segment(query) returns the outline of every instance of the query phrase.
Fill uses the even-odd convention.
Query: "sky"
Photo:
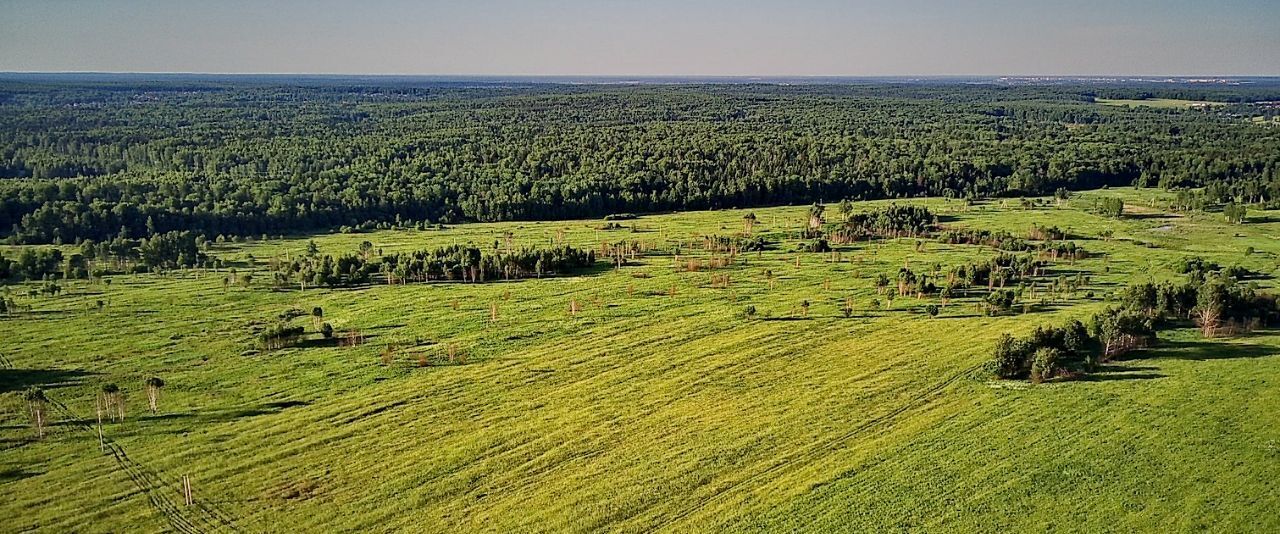
[[[754,0],[475,0],[442,1],[376,0],[0,0],[0,71],[542,75],[898,76],[903,75],[1280,75],[1280,0],[798,0],[769,2]]]

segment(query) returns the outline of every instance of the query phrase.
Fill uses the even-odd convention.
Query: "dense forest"
[[[600,85],[416,83],[399,79],[295,80],[274,78],[85,80],[11,75],[0,79],[0,235],[15,243],[66,243],[84,240],[136,239],[183,230],[205,237],[481,221],[592,217],[615,213],[735,207],[932,195],[962,198],[1051,194],[1058,190],[1137,185],[1183,188],[1213,185],[1197,204],[1280,202],[1280,130],[1254,117],[1273,118],[1280,86],[1122,86],[929,83]],[[1205,109],[1118,108],[1094,103],[1101,97],[1181,97],[1232,103]]]

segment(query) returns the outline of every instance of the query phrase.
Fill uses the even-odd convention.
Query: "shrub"
[[[1052,347],[1041,347],[1036,350],[1031,358],[1030,375],[1032,383],[1039,383],[1056,376],[1059,370],[1059,361],[1061,354],[1058,350]]]
[[[801,244],[799,248],[802,252],[821,253],[829,252],[832,250],[829,243],[826,239],[816,239],[809,242]]]
[[[277,349],[290,346],[297,342],[300,337],[304,334],[304,329],[300,326],[291,326],[281,323],[268,328],[261,333],[258,338],[262,347],[266,349]]]
[[[1024,341],[1015,338],[1006,332],[997,341],[993,354],[993,358],[989,364],[990,371],[1000,378],[1009,379],[1021,378],[1027,374],[1027,362],[1029,345]]]
[[[985,299],[987,316],[995,316],[1002,312],[1007,311],[1012,308],[1015,300],[1015,294],[1013,290],[997,290],[988,294]]]

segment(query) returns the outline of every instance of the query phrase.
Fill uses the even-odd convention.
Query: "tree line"
[[[563,274],[593,266],[596,261],[595,251],[578,249],[567,245],[545,248],[525,247],[485,250],[475,246],[458,244],[427,250],[394,253],[374,257],[372,244],[365,242],[357,253],[339,255],[320,254],[313,247],[304,255],[285,261],[273,260],[276,286],[290,286],[296,284],[302,289],[309,287],[334,287],[367,284],[377,277],[389,284],[401,284],[440,281],[478,282],[530,278]]]
[[[1096,86],[979,87],[954,84],[883,84],[788,87],[772,85],[625,87],[547,85],[503,88],[331,86],[224,82],[197,86],[164,81],[100,85],[84,82],[0,80],[0,229],[12,243],[77,242],[190,230],[201,236],[277,234],[381,225],[594,217],[616,213],[760,206],[830,200],[939,196],[961,198],[1051,194],[1060,189],[1085,189],[1133,184],[1177,188],[1217,184],[1239,202],[1273,202],[1280,197],[1280,140],[1233,111],[1179,111],[1113,108],[1092,103]]]
[[[66,253],[55,247],[24,247],[12,258],[0,251],[0,283],[60,279],[80,279],[103,276],[113,273],[200,267],[214,267],[221,264],[202,250],[206,243],[203,238],[190,231],[170,231],[139,239],[117,237],[103,242],[88,240],[82,241],[77,251]]]

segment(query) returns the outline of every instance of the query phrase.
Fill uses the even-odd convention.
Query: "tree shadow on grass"
[[[351,346],[346,344],[347,338],[345,334],[341,333],[335,333],[334,337],[329,338],[317,337],[309,337],[302,339],[286,348],[324,348],[347,347]],[[362,334],[363,343],[368,343],[369,340],[379,337],[377,334]]]
[[[77,384],[86,377],[97,374],[80,370],[40,369],[0,369],[0,393],[24,390],[33,386],[44,388],[55,388]]]
[[[290,408],[309,405],[309,402],[296,400],[270,402],[255,406],[209,411],[176,412],[157,414],[147,414],[140,417],[144,421],[171,421],[190,420],[201,423],[208,423],[227,422],[243,418],[279,413]]]
[[[1249,359],[1280,355],[1280,351],[1277,347],[1255,344],[1202,341],[1166,341],[1152,348],[1129,354],[1118,360],[1129,360],[1166,359],[1196,361],[1218,360],[1225,359]]]
[[[1135,220],[1154,220],[1158,221],[1169,220],[1177,220],[1182,218],[1178,216],[1166,213],[1132,213],[1126,212],[1124,215],[1124,219]]]
[[[1074,379],[1073,381],[1088,382],[1101,382],[1131,380],[1145,380],[1163,378],[1168,376],[1157,372],[1160,368],[1152,366],[1123,366],[1103,365],[1089,373]]]
[[[28,471],[22,468],[11,468],[0,471],[0,484],[17,481],[39,475],[44,473],[40,472]]]
[[[1168,377],[1166,375],[1158,373],[1143,372],[1141,373],[1114,373],[1088,374],[1073,380],[1075,381],[1082,382],[1103,382],[1133,380],[1148,380]]]

